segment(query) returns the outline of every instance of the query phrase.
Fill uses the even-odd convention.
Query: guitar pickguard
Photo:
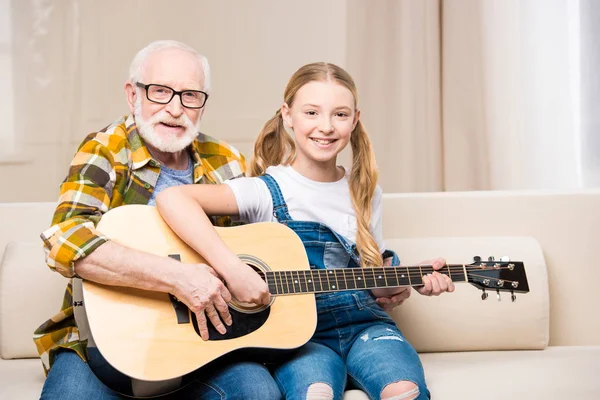
[[[209,341],[232,339],[244,336],[252,332],[257,330],[268,320],[270,312],[270,307],[260,312],[251,314],[243,313],[233,309],[230,307],[229,309],[233,322],[231,326],[226,326],[227,332],[224,334],[219,333],[209,321],[207,322],[209,333]],[[200,336],[196,315],[192,313],[192,320],[196,333]]]

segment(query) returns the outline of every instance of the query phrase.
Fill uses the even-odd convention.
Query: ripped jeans
[[[304,399],[310,383],[325,382],[333,389],[334,399],[341,399],[346,386],[361,389],[372,399],[379,399],[385,386],[398,381],[410,381],[417,384],[420,394],[418,399],[429,399],[429,392],[426,387],[423,369],[418,355],[414,349],[405,339],[386,312],[379,306],[367,291],[352,291],[317,295],[318,323],[316,332],[312,339],[295,353],[290,359],[274,369],[274,376],[287,399]]]

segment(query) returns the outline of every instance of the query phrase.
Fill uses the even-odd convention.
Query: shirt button
[[[145,183],[144,186],[145,189],[150,189],[151,185],[149,183]]]

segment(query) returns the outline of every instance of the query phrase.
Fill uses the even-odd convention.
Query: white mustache
[[[185,114],[180,117],[176,118],[171,117],[166,111],[161,111],[159,114],[152,116],[148,122],[149,124],[154,125],[161,123],[173,126],[179,126],[184,127],[189,129],[193,129],[194,125],[190,119]]]

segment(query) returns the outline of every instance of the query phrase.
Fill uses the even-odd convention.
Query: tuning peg
[[[475,263],[479,263],[481,261],[481,257],[479,256],[474,256],[473,259]]]
[[[512,302],[515,302],[516,300],[516,296],[512,290],[511,293],[511,298]]]
[[[488,258],[488,262],[489,261],[491,262],[495,260],[495,257],[493,256],[489,256]]]
[[[510,257],[508,256],[503,256],[499,259],[501,260],[499,261],[506,262],[510,261]]]
[[[501,298],[499,290],[497,288],[496,292],[497,294],[497,298],[500,303],[501,299]]]
[[[484,300],[486,300],[488,298],[488,294],[485,289],[482,289],[481,299]]]

